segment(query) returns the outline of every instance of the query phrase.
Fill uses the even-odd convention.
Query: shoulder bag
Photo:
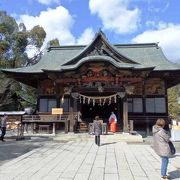
[[[171,153],[173,156],[176,152],[176,150],[174,144],[173,145],[172,141],[170,141],[168,142],[170,149]]]

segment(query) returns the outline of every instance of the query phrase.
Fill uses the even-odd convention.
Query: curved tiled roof
[[[113,52],[118,54],[130,61],[126,63],[115,62],[111,56],[91,56],[83,57],[77,61],[74,65],[70,63],[76,58],[81,56],[88,48],[92,43],[88,46],[79,46],[81,45],[71,46],[50,47],[48,51],[44,53],[40,61],[36,64],[32,66],[25,67],[13,69],[7,69],[2,71],[16,73],[43,73],[43,70],[50,70],[61,71],[68,68],[72,69],[77,67],[81,64],[86,61],[94,60],[98,61],[102,60],[109,61],[117,67],[122,68],[150,68],[154,67],[154,70],[160,71],[165,70],[180,70],[180,65],[171,62],[167,60],[163,53],[161,49],[156,43],[138,44],[119,44],[113,45],[109,44],[107,40],[105,39],[103,34],[101,32],[97,35],[102,36],[102,40],[109,45]]]
[[[153,70],[176,70],[180,69],[180,64],[176,64],[171,62],[167,59],[162,51],[162,49],[156,44],[152,44],[141,44],[123,45],[116,45],[114,46],[118,49],[119,53],[126,54],[128,54],[128,57],[132,59],[136,60],[136,62],[141,64],[145,66],[153,66],[156,68]]]
[[[69,70],[73,70],[77,68],[83,64],[87,62],[93,62],[91,61],[99,62],[103,61],[104,63],[105,61],[110,63],[114,65],[115,67],[123,69],[149,69],[149,68],[153,69],[155,67],[146,66],[140,65],[142,64],[125,63],[119,63],[112,58],[108,56],[103,56],[98,55],[94,56],[88,56],[83,58],[79,61],[78,62],[78,63],[70,65],[64,65],[60,67],[60,70],[59,67],[53,69],[47,68],[49,69],[43,69],[43,71],[60,71]]]

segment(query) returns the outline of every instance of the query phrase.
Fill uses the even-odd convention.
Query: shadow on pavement
[[[173,179],[178,179],[176,178],[180,179],[180,170],[174,170],[176,171],[169,172],[169,174],[172,180]]]
[[[118,143],[116,142],[112,142],[110,143],[102,143],[101,146],[112,144]]]
[[[6,139],[6,141],[4,142],[0,142],[0,166],[6,162],[18,157],[36,148],[38,148],[44,145],[45,142],[47,142],[47,139],[41,139],[27,140],[17,141],[13,139]]]

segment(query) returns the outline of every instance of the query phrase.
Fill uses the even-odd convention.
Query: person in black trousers
[[[99,146],[100,146],[100,136],[102,133],[102,125],[100,119],[99,121],[99,116],[96,116],[94,122],[93,126],[94,128],[95,140],[95,144]]]
[[[8,116],[5,114],[4,115],[2,119],[1,118],[1,123],[0,124],[2,133],[1,136],[1,141],[5,142],[4,141],[4,137],[6,133],[6,129]]]

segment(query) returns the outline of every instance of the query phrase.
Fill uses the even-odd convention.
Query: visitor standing
[[[165,125],[165,120],[163,119],[158,119],[153,127],[153,131],[152,129],[153,135],[153,147],[156,153],[160,156],[162,161],[161,166],[161,173],[162,179],[169,179],[169,176],[167,174],[167,169],[169,161],[169,156],[170,158],[171,154],[170,148],[168,143],[170,138],[170,136],[166,130],[164,129]]]
[[[1,120],[1,123],[0,124],[2,133],[1,134],[1,141],[5,142],[4,141],[4,137],[6,133],[7,120],[8,118],[7,114],[4,114],[4,115]]]
[[[94,131],[95,137],[95,144],[99,146],[100,146],[100,136],[102,133],[102,125],[100,119],[99,121],[99,116],[96,116],[93,124]]]
[[[115,112],[111,112],[111,114],[109,118],[110,130],[110,131],[114,133],[115,131],[116,133],[116,131],[117,127],[116,129],[117,123],[117,118],[115,114],[113,113]]]
[[[74,126],[74,131],[77,132],[78,132],[80,128],[80,124],[82,121],[82,114],[79,110],[77,113],[77,116],[75,116],[75,121],[76,119]]]

